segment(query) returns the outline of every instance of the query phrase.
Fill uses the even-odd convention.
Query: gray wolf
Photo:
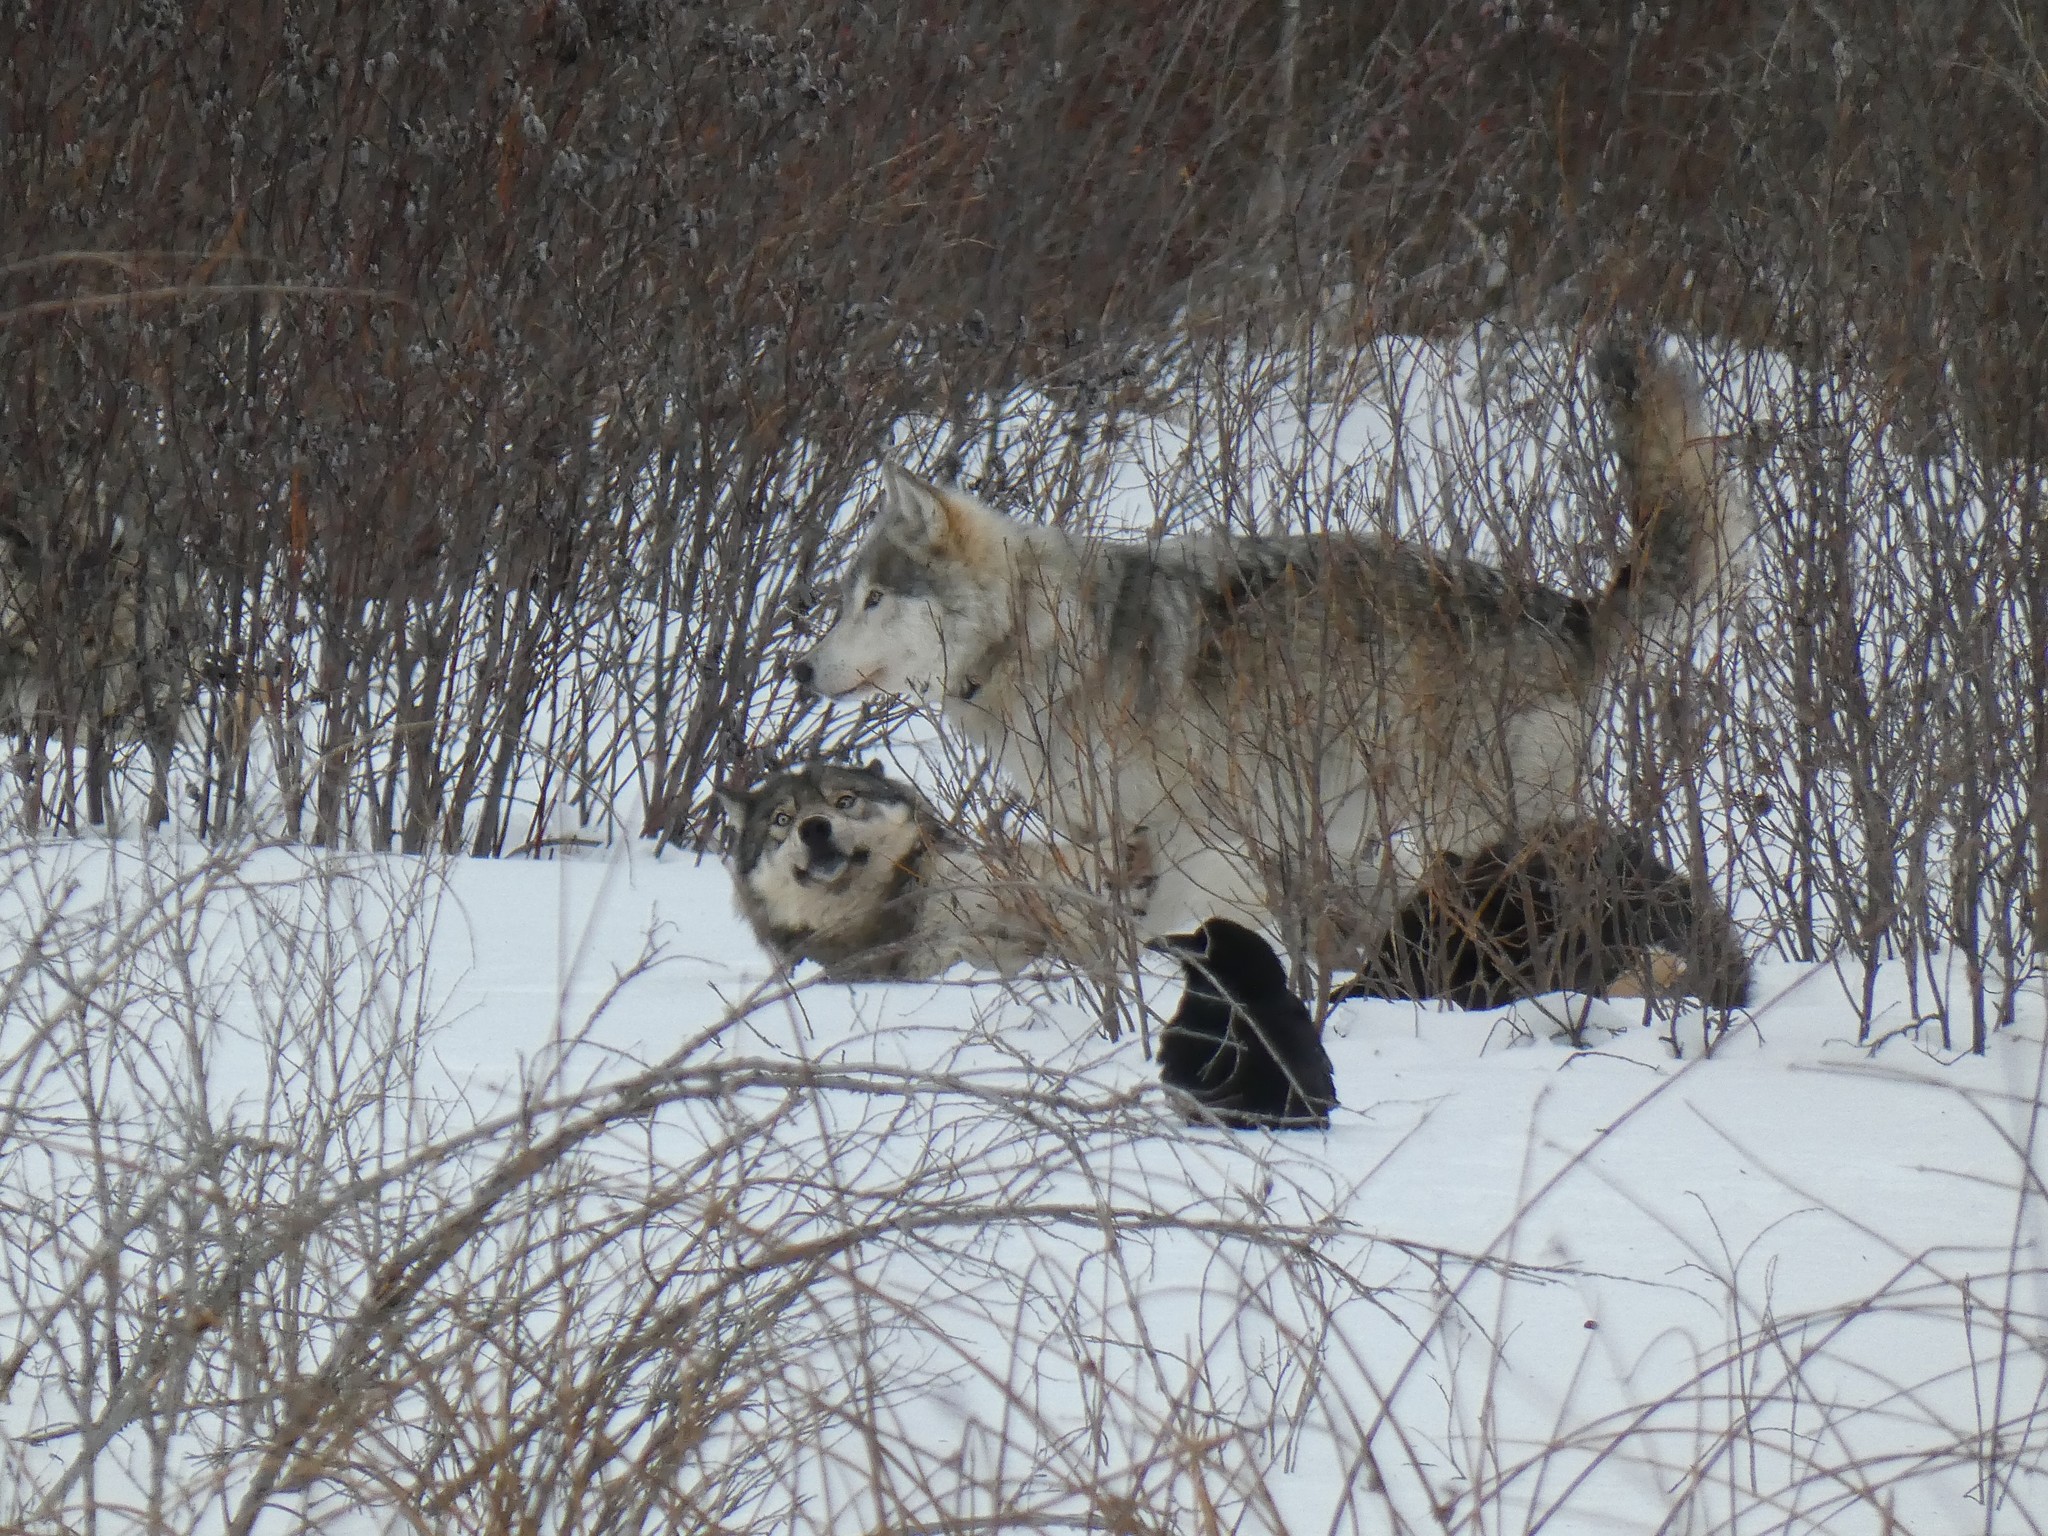
[[[1257,934],[1227,919],[1211,919],[1195,932],[1156,940],[1151,947],[1176,956],[1184,969],[1185,987],[1178,1009],[1161,1034],[1157,1055],[1163,1084],[1172,1092],[1186,1097],[1198,1113],[1190,1118],[1213,1118],[1234,1129],[1324,1127],[1337,1101],[1331,1064],[1305,1005],[1289,988],[1286,973],[1275,951]]]
[[[1090,895],[1048,850],[1001,852],[974,846],[950,827],[913,788],[888,777],[877,762],[865,768],[817,763],[774,774],[752,789],[717,792],[731,829],[730,863],[738,907],[766,949],[786,968],[808,959],[839,981],[929,979],[961,963],[1011,977],[1046,959],[1093,972],[1112,963],[1109,902]]]
[[[1679,631],[1745,537],[1746,513],[1689,369],[1659,353],[1615,344],[1599,364],[1635,528],[1633,551],[1601,594],[1573,597],[1475,561],[1382,536],[1187,537],[1143,542],[1098,542],[1016,519],[885,463],[881,513],[845,575],[837,621],[791,669],[798,681],[829,697],[870,691],[935,701],[952,730],[983,751],[1059,832],[1080,841],[1144,839],[1158,873],[1149,931],[1164,932],[1219,914],[1286,936],[1290,949],[1329,949],[1319,934],[1332,922],[1381,934],[1437,853],[1474,851],[1515,828],[1570,817],[1578,804],[1605,681],[1619,651]]]
[[[1690,882],[1654,855],[1639,839],[1589,821],[1505,839],[1469,855],[1441,854],[1359,974],[1331,995],[1332,1004],[1353,997],[1440,999],[1462,1009],[1486,1009],[1561,989],[1604,996],[1695,996],[1714,1008],[1744,1007],[1751,996],[1750,970],[1730,914],[1719,903],[1696,904]]]

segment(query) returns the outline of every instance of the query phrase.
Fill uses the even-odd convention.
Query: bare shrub
[[[161,764],[179,734],[177,799],[203,834],[244,820],[317,843],[494,853],[667,829],[701,840],[708,784],[810,751],[866,749],[898,716],[820,712],[780,682],[777,667],[817,609],[883,443],[1031,513],[1086,525],[1133,467],[1118,445],[1151,437],[1152,529],[1393,526],[1587,591],[1617,553],[1609,540],[1548,532],[1554,497],[1596,492],[1597,468],[1513,479],[1482,389],[1463,435],[1385,395],[1391,337],[1449,338],[1483,322],[1576,339],[1616,318],[1692,338],[1727,365],[1726,418],[1752,451],[1773,630],[1628,698],[1616,795],[1701,877],[1735,864],[1769,936],[1799,955],[1964,952],[1978,975],[1972,1037],[1995,1025],[2044,925],[2038,506],[2040,244],[2038,39],[1994,0],[1835,12],[1757,4],[1661,9],[1470,1],[1428,12],[1302,3],[1040,7],[1027,18],[945,3],[848,15],[770,0],[712,12],[622,4],[378,17],[238,9],[216,32],[173,10],[4,23],[13,99],[0,244],[0,522],[35,560],[9,620],[28,815],[67,824],[115,816],[135,765],[164,811]],[[1384,411],[1385,435],[1262,440],[1274,390]],[[1766,751],[1713,773],[1730,720]]]
[[[1581,1150],[1530,1143],[1530,1178],[1491,1238],[1461,1252],[1357,1220],[1402,1167],[1343,1170],[1283,1139],[1190,1136],[1100,1048],[1016,1041],[1001,1009],[934,1054],[932,1032],[813,1033],[798,1011],[822,999],[776,988],[677,1023],[674,1051],[651,1066],[621,1062],[605,1040],[609,1014],[664,986],[657,947],[563,1016],[553,1044],[496,1084],[443,1070],[449,975],[420,961],[446,920],[432,867],[242,847],[107,875],[98,849],[52,880],[49,850],[10,851],[5,918],[20,957],[4,979],[0,1277],[7,1467],[0,1517],[12,1528],[253,1529],[358,1518],[373,1528],[647,1530],[1280,1529],[1308,1515],[1336,1530],[1517,1528],[1594,1517],[1648,1495],[1670,1528],[1741,1531],[1791,1517],[1874,1531],[1979,1497],[1989,1524],[2039,1504],[2038,1271],[2024,1250],[1926,1249],[1811,1205],[1766,1150],[1735,1149],[1865,1267],[1809,1306],[1803,1286],[1669,1205],[1656,1177],[1598,1150],[1671,1094],[1673,1076]],[[1551,1234],[1592,1195],[1628,1203],[1693,1262],[1675,1275],[1586,1274]],[[2021,1235],[2040,1214],[2025,1168],[2039,1097],[1971,1094],[1921,1079],[1893,1084],[2011,1133],[2013,1161],[1974,1170]],[[1673,1310],[1683,1325],[1631,1330],[1629,1296]]]
[[[215,33],[174,11],[11,30],[16,95],[66,106],[24,116],[10,136],[0,291],[0,367],[15,382],[0,477],[13,516],[79,539],[122,527],[155,591],[198,590],[208,623],[176,640],[178,695],[202,693],[197,827],[232,821],[248,792],[250,679],[263,679],[277,797],[258,811],[295,838],[489,852],[691,802],[758,737],[792,729],[760,673],[797,611],[851,474],[907,409],[970,398],[1022,370],[1084,383],[1118,355],[1129,316],[1158,313],[1203,239],[1182,181],[1188,165],[1243,138],[1265,55],[1235,6],[1148,7],[1115,19],[1079,4],[1025,19],[942,5],[917,18],[769,3],[702,12],[638,5],[377,17],[239,10]],[[75,623],[71,608],[46,607],[38,631]]]

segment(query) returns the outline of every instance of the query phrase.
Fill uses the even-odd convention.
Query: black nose
[[[805,658],[799,658],[790,666],[790,673],[800,688],[810,689],[813,683],[814,671],[811,662]]]
[[[829,851],[833,844],[833,830],[831,822],[825,816],[809,817],[801,822],[798,829],[800,839],[806,847],[815,851]]]

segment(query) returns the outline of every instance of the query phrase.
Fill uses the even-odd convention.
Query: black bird
[[[1750,971],[1731,917],[1717,902],[1700,909],[1688,880],[1655,856],[1641,840],[1593,821],[1549,825],[1470,853],[1439,857],[1359,975],[1331,994],[1332,1004],[1354,997],[1440,999],[1462,1009],[1484,1009],[1562,989],[1597,995],[1641,995],[1642,990],[1696,996],[1712,1007],[1740,1007],[1750,996]],[[1659,963],[1675,966],[1675,975],[1661,975]]]
[[[1325,1127],[1337,1101],[1331,1065],[1305,1005],[1288,987],[1285,970],[1272,948],[1256,933],[1232,921],[1212,917],[1197,932],[1158,939],[1150,947],[1180,959],[1186,985],[1176,1013],[1162,1031],[1157,1054],[1163,1085],[1188,1097],[1210,1117],[1233,1129]]]

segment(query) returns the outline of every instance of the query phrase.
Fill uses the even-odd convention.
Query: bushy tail
[[[1729,454],[1707,415],[1697,379],[1689,367],[1665,355],[1658,347],[1611,336],[1593,360],[1601,384],[1633,520],[1634,544],[1600,606],[1602,638],[1609,647],[1631,635],[1645,635],[1665,643],[1682,644],[1705,601],[1724,591],[1740,560],[1751,532],[1748,506]]]

